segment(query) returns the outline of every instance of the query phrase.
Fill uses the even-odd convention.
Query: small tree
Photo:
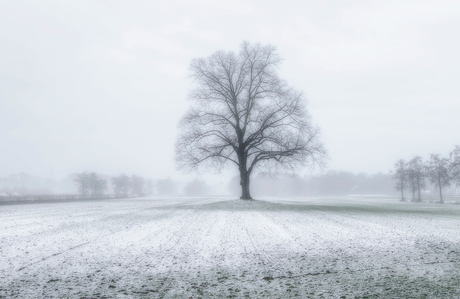
[[[436,189],[438,189],[440,194],[440,203],[444,203],[442,195],[442,188],[450,186],[451,178],[449,172],[449,159],[445,158],[440,158],[438,154],[431,154],[430,159],[427,164],[427,174],[429,178],[431,183],[435,185]]]
[[[104,193],[107,189],[107,180],[99,178],[98,179],[95,185],[95,191],[94,193],[95,197],[100,198],[105,195],[104,194]]]
[[[85,170],[85,172],[78,174],[74,179],[74,181],[77,185],[80,196],[84,198],[88,197],[91,192],[91,184],[90,175]]]
[[[454,150],[450,153],[450,159],[449,172],[452,180],[455,182],[457,186],[460,186],[460,146],[456,145]]]
[[[128,197],[129,193],[131,189],[131,179],[125,174],[121,174],[117,177],[112,178],[112,183],[114,191],[116,197]]]
[[[395,170],[392,177],[393,179],[396,183],[396,189],[397,191],[401,191],[401,201],[405,201],[404,194],[404,189],[408,187],[409,187],[409,178],[408,171],[406,168],[406,164],[404,160],[400,159],[395,164]]]
[[[85,171],[77,176],[74,180],[78,187],[81,197],[87,198],[89,197],[93,198],[97,198],[102,197],[104,192],[107,188],[107,181],[103,179],[98,177],[96,173],[94,172],[89,173]]]
[[[422,158],[420,156],[416,156],[408,162],[408,176],[412,190],[413,196],[413,201],[421,202],[421,189],[426,187],[426,181],[425,183],[426,174],[425,169]],[[419,193],[417,199],[415,199],[415,192]]]
[[[415,193],[416,195],[417,189],[417,184],[416,180],[411,171],[408,171],[408,177],[410,190],[412,194],[412,201],[415,202],[416,200]]]
[[[95,198],[99,198],[102,197],[104,193],[107,189],[107,182],[106,180],[99,177],[97,175],[95,172],[93,172],[89,174],[89,179],[90,193],[91,197]]]

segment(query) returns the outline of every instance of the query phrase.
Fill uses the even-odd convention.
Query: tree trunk
[[[418,200],[416,201],[421,202],[421,193],[420,186],[420,182],[418,179],[417,183],[418,182],[417,188],[418,190]]]
[[[400,182],[401,184],[401,195],[402,193],[401,201],[405,201],[404,194],[404,185],[403,180],[402,178]]]
[[[440,203],[444,203],[442,195],[442,187],[440,177],[438,176],[439,191],[440,193]]]
[[[244,171],[240,171],[240,184],[242,188],[242,194],[240,198],[240,199],[244,199],[248,200],[252,199],[251,195],[250,194],[250,187],[249,189],[250,181],[250,174],[246,171],[242,170]]]

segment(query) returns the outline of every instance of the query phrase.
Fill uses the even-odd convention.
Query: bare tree
[[[251,199],[250,190],[250,176],[255,170],[269,172],[288,170],[294,171],[303,166],[318,164],[322,166],[326,157],[326,151],[319,139],[319,128],[311,124],[311,119],[306,109],[306,102],[302,93],[294,90],[278,77],[277,70],[281,60],[273,46],[269,45],[251,44],[244,42],[241,46],[239,53],[219,51],[207,58],[194,59],[190,66],[191,77],[198,86],[190,94],[189,98],[193,101],[193,105],[181,120],[180,125],[181,132],[176,145],[176,158],[179,167],[188,170],[206,168],[220,171],[229,161],[239,168],[242,199]]]
[[[90,175],[86,171],[77,175],[73,180],[77,185],[80,196],[84,198],[88,197],[90,193]]]
[[[440,203],[444,203],[442,195],[442,188],[450,186],[450,182],[451,180],[449,172],[449,159],[445,158],[440,158],[438,154],[431,154],[430,159],[427,164],[427,174],[429,178],[431,183],[433,183],[440,193]]]
[[[409,180],[408,171],[406,168],[406,164],[404,160],[400,159],[395,164],[395,170],[392,177],[393,179],[396,183],[396,189],[397,191],[401,191],[401,201],[405,201],[404,194],[404,189],[408,187],[409,187]]]
[[[426,174],[425,169],[422,158],[420,156],[416,156],[408,162],[408,174],[412,190],[413,196],[413,201],[421,202],[421,188],[425,188],[426,184],[425,180]],[[415,199],[415,192],[419,193],[417,199]]]
[[[128,197],[129,193],[131,189],[131,179],[125,174],[121,174],[117,177],[113,177],[112,179],[112,183],[114,191],[116,197]]]
[[[456,145],[454,150],[450,153],[450,159],[449,172],[452,179],[456,184],[458,186],[460,186],[460,146]]]
[[[88,198],[86,197],[97,198],[102,197],[107,188],[107,182],[105,179],[99,178],[95,172],[89,173],[85,171],[85,172],[78,174],[74,180],[78,187],[81,197]]]
[[[97,175],[95,172],[93,172],[89,174],[89,181],[90,193],[91,197],[95,198],[99,198],[103,196],[104,193],[107,189],[107,182],[106,180],[99,177]]]

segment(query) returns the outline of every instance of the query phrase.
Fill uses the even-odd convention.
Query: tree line
[[[396,184],[396,190],[401,191],[401,201],[405,201],[404,190],[408,189],[412,194],[412,201],[421,202],[421,190],[426,187],[426,180],[428,179],[435,187],[439,191],[440,203],[444,203],[442,189],[448,187],[453,183],[460,187],[460,146],[457,145],[452,152],[450,152],[448,157],[442,157],[438,154],[430,154],[430,157],[428,161],[423,161],[422,157],[416,156],[407,162],[402,159],[396,161],[393,173],[393,179]]]
[[[123,173],[119,175],[111,178],[111,181],[114,197],[129,197],[144,196],[153,193],[153,182],[150,180],[145,180],[143,177],[135,175],[129,176]],[[86,171],[79,174],[74,178],[74,182],[76,183],[80,197],[87,198],[101,198],[106,196],[105,193],[108,188],[108,183],[106,179],[100,177],[94,172],[87,173]]]

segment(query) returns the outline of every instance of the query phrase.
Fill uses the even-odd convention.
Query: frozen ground
[[[196,298],[221,297],[254,298],[460,298],[460,205],[401,203],[389,198],[344,197],[340,198],[306,198],[271,199],[250,202],[225,198],[166,198],[132,199],[0,206],[0,298]]]

